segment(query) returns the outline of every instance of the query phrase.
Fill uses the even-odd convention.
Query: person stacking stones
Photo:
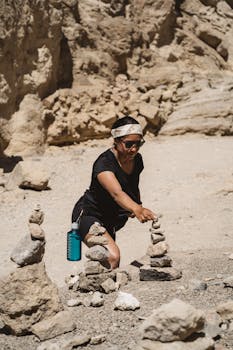
[[[139,183],[140,175],[144,167],[142,157],[139,150],[145,142],[143,138],[143,131],[138,121],[128,115],[115,121],[112,127],[111,132],[113,139],[113,145],[108,149],[98,156],[93,165],[90,187],[77,202],[73,208],[72,217],[72,222],[75,222],[80,217],[79,232],[84,243],[89,247],[100,239],[90,232],[90,228],[96,221],[105,228],[101,239],[108,242],[103,246],[91,248],[92,258],[94,253],[100,255],[107,250],[108,254],[106,260],[111,269],[115,269],[119,267],[120,261],[120,251],[116,241],[116,232],[124,226],[129,218],[137,218],[138,222],[144,223],[156,219],[156,214],[151,210],[142,205],[139,187]]]
[[[140,267],[140,271],[139,276],[140,276],[140,280],[144,281],[151,280],[172,280],[180,278],[183,275],[180,271],[172,267],[172,260],[167,254],[169,247],[165,240],[165,236],[158,219],[154,219],[152,223],[152,227],[150,228],[151,238],[151,243],[147,250],[147,254],[150,258],[149,265],[144,265]]]

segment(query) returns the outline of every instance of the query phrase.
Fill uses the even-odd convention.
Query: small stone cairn
[[[165,240],[164,231],[159,227],[161,226],[157,218],[152,223],[152,227],[150,228],[151,238],[151,243],[147,250],[147,257],[150,256],[150,262],[140,267],[139,277],[141,281],[151,281],[155,280],[162,281],[168,281],[177,279],[181,278],[182,274],[178,269],[172,267],[172,260],[167,254],[168,249],[168,245]]]
[[[44,213],[41,209],[39,204],[37,204],[31,214],[28,221],[29,233],[22,238],[16,246],[13,251],[10,257],[15,263],[21,267],[35,263],[39,263],[42,259],[44,255],[45,247],[45,235],[44,230],[40,227],[44,219]]]
[[[80,273],[78,277],[74,276],[67,280],[69,287],[76,291],[85,292],[94,292],[99,291],[107,294],[116,291],[123,285],[127,284],[130,277],[128,272],[119,269],[111,270],[108,262],[109,252],[105,246],[107,245],[108,241],[103,235],[106,229],[97,222],[95,222],[91,227],[89,232],[91,235],[87,242],[88,246],[90,247],[86,254],[87,261],[84,264],[84,270]],[[75,282],[72,285],[72,279]]]

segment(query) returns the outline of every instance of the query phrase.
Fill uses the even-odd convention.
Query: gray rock
[[[37,347],[37,349],[35,350],[61,350],[61,344],[57,343],[45,342],[41,344]]]
[[[147,339],[143,340],[139,343],[139,347],[135,350],[213,350],[215,349],[214,345],[214,341],[211,338],[207,337],[199,337],[193,341],[189,341],[185,342],[179,341],[169,342],[165,343],[157,341],[152,341]]]
[[[219,314],[222,319],[222,320],[227,321],[233,320],[233,301],[230,300],[230,301],[223,303],[217,306],[216,310],[218,314]]]
[[[102,284],[101,282],[101,287],[103,291],[107,294],[108,294],[115,291],[117,287],[115,281],[114,283],[113,279],[110,278],[106,279]]]
[[[44,340],[53,338],[59,335],[72,331],[76,328],[76,325],[73,319],[73,314],[68,311],[61,311],[55,315],[48,318],[33,325],[31,328],[32,333],[36,335],[40,340]]]
[[[22,238],[12,252],[10,257],[12,261],[13,261],[20,266],[23,266],[40,262],[42,260],[45,250],[45,241],[37,240],[32,240],[30,236],[26,234],[26,236]]]
[[[155,341],[166,342],[181,341],[185,340],[190,336],[195,333],[203,329],[205,320],[204,315],[202,311],[196,309],[190,305],[178,299],[173,299],[170,303],[164,304],[155,310],[151,316],[146,320],[143,323],[141,327],[142,338],[151,340]]]
[[[79,275],[75,275],[77,276],[73,276],[67,277],[65,281],[69,289],[71,289],[75,286],[74,285],[78,284],[79,280]]]
[[[45,235],[44,231],[40,226],[39,224],[35,223],[29,223],[28,225],[30,234],[32,239],[45,240]]]
[[[193,279],[189,281],[188,286],[189,284],[189,289],[193,290],[194,291],[203,291],[207,289],[207,283],[206,283],[203,281],[195,279]]]
[[[157,232],[152,232],[151,235],[151,240],[152,244],[156,244],[165,240],[165,236],[161,233],[160,232],[162,232],[161,230],[159,233]]]
[[[115,280],[116,274],[114,271],[111,271],[111,272],[99,274],[91,275],[86,276],[86,275],[82,273],[78,276],[80,277],[79,282],[78,289],[83,292],[96,291],[101,291],[103,290],[101,286],[102,283],[109,278],[111,278]]]
[[[131,279],[131,278],[128,272],[126,271],[117,271],[116,276],[116,284],[118,289],[123,286],[128,284],[128,283]]]
[[[108,239],[105,237],[100,235],[94,236],[95,235],[91,236],[87,239],[87,245],[90,247],[97,245],[99,245],[103,246],[108,244]]]
[[[172,265],[172,260],[168,255],[164,255],[164,256],[156,258],[150,258],[150,266],[153,267],[171,267]]]
[[[122,311],[135,310],[139,308],[140,308],[140,304],[138,300],[131,294],[122,292],[118,292],[118,295],[116,301],[115,299],[114,308]]]
[[[73,307],[78,306],[83,304],[82,300],[79,298],[73,298],[75,299],[71,299],[67,300],[67,306],[69,307]]]
[[[86,275],[99,274],[107,270],[99,261],[95,261],[89,260],[84,263],[84,272]]]
[[[10,333],[18,335],[31,333],[31,326],[40,320],[42,320],[51,316],[63,309],[62,303],[61,303],[57,287],[55,286],[47,276],[44,264],[42,263],[22,267],[0,281],[0,294],[1,316],[2,321],[7,327]]]
[[[148,266],[142,266],[140,269],[139,276],[141,281],[151,281],[155,280],[162,281],[169,281],[181,278],[182,276],[182,272],[172,267],[156,268]]]
[[[90,344],[93,345],[97,345],[102,343],[106,340],[106,336],[105,334],[102,334],[98,335],[91,337]]]
[[[157,229],[160,228],[161,225],[160,225],[159,221],[153,221],[152,224],[152,226],[150,230],[152,232],[153,229]]]
[[[148,255],[151,257],[160,257],[166,254],[168,249],[168,246],[166,242],[159,242],[159,243],[151,245],[148,247],[147,254]]]
[[[224,288],[225,287],[233,288],[233,276],[232,276],[225,278],[223,281]]]
[[[108,259],[109,255],[109,251],[105,248],[103,246],[97,245],[92,247],[86,252],[86,257],[91,260],[98,261],[106,261]]]
[[[40,225],[43,223],[44,219],[44,213],[41,209],[39,204],[37,204],[31,214],[29,218],[29,223],[34,223]]]
[[[94,293],[91,299],[90,304],[91,306],[95,307],[99,307],[103,305],[104,303],[104,299],[103,294],[97,291],[97,292]]]
[[[75,336],[63,343],[62,350],[71,350],[79,346],[85,345],[89,343],[91,339],[91,337],[87,335],[75,335]]]
[[[92,235],[96,236],[100,235],[100,236],[104,234],[106,232],[106,228],[101,225],[100,224],[99,222],[95,222],[90,228],[89,233]]]

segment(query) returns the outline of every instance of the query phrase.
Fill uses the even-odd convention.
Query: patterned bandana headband
[[[140,125],[141,124],[126,124],[128,125],[124,125],[111,130],[111,136],[112,134],[113,138],[116,138],[132,134],[136,134],[143,135],[142,129]]]

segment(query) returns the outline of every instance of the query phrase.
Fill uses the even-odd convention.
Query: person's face
[[[144,142],[144,141],[141,135],[135,134],[130,134],[132,135],[127,135],[123,137],[119,138],[121,139],[117,141],[117,151],[123,156],[128,159],[133,159],[137,153]]]

